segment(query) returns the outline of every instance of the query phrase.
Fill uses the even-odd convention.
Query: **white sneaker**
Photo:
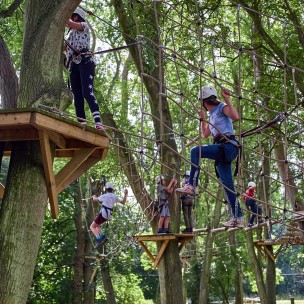
[[[235,218],[231,218],[230,220],[222,224],[224,227],[236,227],[238,226],[237,223],[238,222]]]
[[[179,192],[185,194],[194,194],[195,190],[193,186],[190,184],[185,184],[182,188],[178,188],[174,191]]]

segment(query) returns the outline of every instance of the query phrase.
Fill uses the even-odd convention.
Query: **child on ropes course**
[[[254,198],[254,193],[256,188],[256,184],[252,181],[248,183],[248,188],[244,194],[243,193],[243,198],[248,209],[249,210],[252,212],[248,225],[248,227],[250,227],[254,226],[254,221],[257,214],[258,214],[258,223],[262,223],[263,221],[261,218],[261,212],[262,214],[261,206],[258,206]]]
[[[95,65],[93,57],[89,52],[90,48],[90,38],[89,27],[85,20],[86,19],[85,12],[78,8],[73,13],[71,17],[67,22],[66,26],[70,29],[69,35],[66,41],[65,52],[66,50],[66,66],[69,70],[70,74],[70,82],[72,91],[74,98],[74,104],[78,121],[84,125],[86,122],[86,116],[84,106],[84,98],[87,101],[94,120],[96,129],[103,131],[104,129],[101,123],[101,120],[98,102],[94,94],[94,87]]]
[[[102,206],[99,213],[94,220],[90,226],[90,230],[92,231],[96,238],[97,242],[94,248],[97,248],[103,244],[107,241],[107,239],[99,226],[111,218],[111,214],[115,203],[120,203],[124,205],[126,202],[128,191],[129,190],[125,189],[123,199],[116,196],[113,192],[115,188],[114,184],[111,182],[107,182],[105,186],[106,193],[97,197],[96,195],[92,196],[93,202],[97,202],[102,203]]]
[[[239,120],[239,114],[233,105],[230,100],[230,91],[223,88],[221,94],[225,102],[224,104],[217,99],[217,92],[213,86],[206,86],[201,88],[198,94],[198,98],[204,109],[210,113],[209,124],[206,120],[206,115],[204,111],[198,110],[201,122],[202,136],[206,138],[212,134],[215,143],[211,145],[197,146],[192,148],[190,153],[191,167],[189,183],[176,191],[186,194],[191,194],[195,193],[200,172],[199,163],[199,157],[211,159],[215,160],[216,172],[220,180],[223,185],[229,201],[233,215],[232,219],[222,225],[229,227],[233,226],[244,227],[241,209],[235,191],[231,169],[231,163],[238,155],[238,143],[235,138],[232,120]]]
[[[172,194],[173,193],[173,189],[177,184],[178,181],[176,179],[172,178],[167,187],[164,184],[163,177],[160,175],[155,178],[155,183],[157,187],[158,209],[160,214],[160,216],[158,224],[158,229],[157,233],[160,234],[167,234],[171,232],[169,232],[170,214],[168,204],[168,196]]]
[[[180,196],[180,197],[182,205],[182,209],[183,213],[184,221],[186,228],[181,232],[184,233],[192,233],[193,231],[192,208],[193,210],[193,195],[188,194],[184,194]],[[186,172],[183,177],[183,181],[182,182],[183,186],[187,184],[189,180],[190,175],[190,171],[186,171]]]

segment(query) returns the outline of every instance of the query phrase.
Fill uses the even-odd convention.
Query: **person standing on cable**
[[[233,215],[232,219],[222,225],[229,227],[237,226],[244,227],[244,223],[241,210],[235,190],[231,168],[231,163],[238,155],[238,143],[235,138],[232,121],[239,119],[239,114],[233,105],[230,100],[230,91],[224,88],[220,91],[225,103],[221,102],[217,99],[217,92],[213,86],[204,86],[199,91],[198,98],[204,109],[210,113],[210,118],[208,123],[206,120],[206,115],[204,111],[198,110],[201,122],[201,129],[202,135],[205,139],[212,134],[215,143],[211,145],[197,146],[191,149],[190,156],[191,166],[189,182],[183,187],[175,190],[185,194],[194,194],[198,183],[200,170],[199,166],[199,157],[211,159],[215,160],[216,170],[220,180],[223,185],[229,201]]]
[[[122,199],[118,197],[114,194],[115,187],[112,182],[107,182],[105,186],[106,193],[99,196],[93,195],[92,199],[94,203],[101,203],[102,205],[100,211],[97,215],[94,220],[90,226],[90,230],[92,231],[96,238],[97,242],[94,248],[97,248],[103,244],[107,241],[107,239],[99,226],[110,219],[115,203],[120,203],[124,205],[126,202],[128,191],[126,188],[124,192],[124,196]]]
[[[66,58],[66,66],[69,70],[70,74],[70,82],[74,100],[74,104],[78,121],[84,125],[86,122],[86,116],[84,106],[84,98],[87,101],[94,120],[96,129],[103,131],[104,129],[101,122],[100,112],[98,102],[94,94],[95,63],[92,55],[88,54],[90,50],[90,36],[88,24],[86,22],[85,12],[78,8],[73,13],[71,17],[67,22],[66,26],[70,29],[68,37],[65,44]],[[85,55],[81,55],[81,53],[88,53]]]
[[[254,226],[254,221],[257,214],[258,216],[258,224],[263,223],[263,221],[261,217],[262,211],[261,206],[258,206],[254,197],[254,193],[256,188],[256,184],[252,181],[248,183],[248,188],[244,194],[243,193],[243,198],[245,201],[246,206],[251,213],[251,216],[248,225],[248,227],[250,227]]]

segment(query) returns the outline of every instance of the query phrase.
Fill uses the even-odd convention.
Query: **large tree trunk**
[[[18,304],[26,302],[31,284],[40,242],[42,227],[45,214],[45,209],[47,205],[47,194],[41,157],[38,143],[19,142],[14,144],[6,185],[6,189],[0,214],[0,241],[1,245],[0,256],[0,303]]]
[[[6,188],[0,213],[1,224],[0,229],[0,238],[3,250],[0,251],[0,303],[26,303],[30,288],[39,247],[44,217],[47,204],[47,193],[39,142],[20,142],[13,144],[11,160],[7,179]],[[66,101],[66,94],[63,89],[62,71],[60,65],[62,43],[61,39],[65,23],[72,11],[79,4],[80,0],[64,0],[59,3],[51,0],[42,1],[28,0],[26,4],[23,48],[20,81],[19,107],[28,107],[41,102],[57,106],[57,102]],[[22,222],[22,229],[18,228]]]
[[[75,213],[74,217],[76,229],[76,252],[74,264],[74,276],[72,289],[73,295],[73,304],[82,304],[83,286],[83,281],[85,262],[84,258],[85,240],[85,230],[82,224],[82,210],[81,201],[82,197],[78,180],[73,184],[76,189],[74,196],[75,209]]]
[[[111,277],[110,272],[109,264],[107,260],[103,260],[102,262],[101,260],[100,266],[101,274],[105,292],[106,294],[107,304],[116,304],[115,294],[113,286]]]

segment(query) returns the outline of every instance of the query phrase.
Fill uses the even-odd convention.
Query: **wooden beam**
[[[158,265],[166,248],[169,242],[169,239],[166,239],[162,244],[162,245],[159,252],[158,253],[155,260],[154,264],[154,268],[157,268]]]
[[[61,192],[64,189],[72,182],[79,177],[82,173],[86,172],[88,168],[90,168],[92,163],[95,163],[99,160],[95,158],[89,158],[91,154],[95,151],[95,148],[91,148],[87,149],[83,149],[77,152],[75,156],[58,172],[55,178],[56,181],[57,193]]]
[[[9,113],[1,113],[0,118],[0,125],[1,127],[6,126],[12,126],[12,125],[16,126],[25,124],[29,124],[31,117],[31,112],[29,111],[30,112],[25,112],[21,113],[17,112]]]
[[[1,182],[0,184],[0,198],[3,199],[5,190],[5,188]]]
[[[155,258],[145,244],[141,241],[138,242],[140,245],[150,258],[153,263],[155,262]]]
[[[37,130],[33,128],[27,128],[19,129],[13,128],[15,129],[9,128],[0,131],[0,141],[26,141],[39,140],[39,136]]]
[[[58,147],[62,149],[64,149],[66,146],[66,139],[62,135],[55,132],[50,131],[46,131],[46,132],[48,135],[50,140]]]
[[[107,148],[109,147],[109,138],[105,135],[100,132],[98,133],[94,133],[81,128],[81,126],[75,126],[63,121],[60,121],[54,118],[38,113],[32,113],[31,122],[32,125],[40,129],[46,129],[52,131],[71,137],[78,139],[82,141],[90,143],[96,146]]]
[[[39,131],[40,144],[41,148],[43,164],[44,168],[45,178],[47,188],[51,210],[51,214],[54,219],[56,219],[57,218],[59,214],[58,199],[57,195],[55,179],[53,169],[53,164],[51,152],[49,139],[48,135],[44,132],[43,131]]]

